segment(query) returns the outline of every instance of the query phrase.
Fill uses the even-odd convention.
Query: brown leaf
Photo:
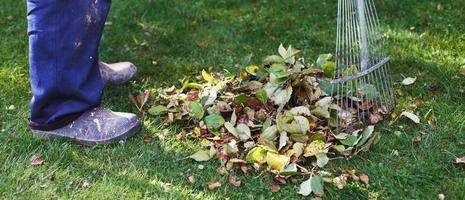
[[[246,104],[246,106],[251,108],[255,111],[257,111],[261,109],[262,107],[262,103],[258,100],[255,98],[250,98],[250,99]]]
[[[197,19],[193,19],[195,20],[192,20],[191,24],[193,25],[191,26],[196,26],[198,23]]]
[[[220,175],[224,175],[227,174],[227,170],[226,167],[221,167],[217,169],[217,171]]]
[[[187,100],[190,101],[194,101],[199,99],[200,98],[199,95],[199,91],[197,90],[192,90],[188,92],[187,95]]]
[[[437,11],[443,11],[444,9],[444,7],[442,3],[438,3],[437,6]]]
[[[137,107],[139,109],[140,106],[139,105],[135,97],[133,96],[135,95],[129,94],[128,97],[131,103]]]
[[[383,118],[380,114],[373,114],[371,115],[370,116],[370,120],[371,124],[377,124],[384,119]]]
[[[458,159],[457,157],[455,163],[458,164],[465,164],[465,156],[459,158]]]
[[[221,187],[221,182],[220,181],[216,181],[214,182],[213,182],[209,184],[208,185],[208,189],[211,190],[217,189],[217,188]]]
[[[422,138],[421,136],[416,136],[413,140],[413,142],[417,143],[421,142]]]
[[[33,155],[30,160],[31,161],[31,165],[35,166],[39,166],[44,164],[45,160],[45,158],[41,156]]]
[[[241,185],[241,181],[238,181],[236,176],[235,175],[231,175],[230,177],[229,175],[229,182],[231,185],[235,187],[239,187]]]
[[[361,182],[362,182],[367,185],[369,185],[369,179],[368,175],[364,174],[363,174],[359,176]]]
[[[425,101],[421,99],[417,99],[416,101],[415,99],[415,104],[418,106],[425,106],[426,104],[426,102]]]
[[[274,192],[278,192],[281,188],[281,186],[279,184],[275,183],[273,183],[271,187],[271,191]]]
[[[282,176],[276,175],[274,175],[273,178],[280,183],[284,185],[288,183],[286,181]]]
[[[464,77],[465,75],[465,68],[461,69],[461,73]]]
[[[153,140],[154,139],[150,136],[145,136],[143,140],[144,142],[148,144],[152,142]]]
[[[244,174],[246,174],[250,168],[248,164],[242,164],[241,163],[240,168]]]
[[[425,137],[429,134],[426,132],[421,132],[421,136],[424,137]]]
[[[188,177],[189,182],[191,183],[195,183],[196,180],[194,175],[192,175]]]

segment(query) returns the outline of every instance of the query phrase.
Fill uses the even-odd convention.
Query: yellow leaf
[[[247,67],[246,66],[246,71],[250,74],[254,75],[255,76],[257,71],[259,70],[259,67],[255,65],[251,65]]]
[[[208,73],[204,70],[202,70],[202,76],[204,79],[205,80],[210,84],[212,84],[212,85],[216,83],[216,80]]]
[[[289,157],[284,155],[280,155],[276,153],[270,152],[268,152],[266,157],[266,161],[269,166],[273,169],[280,171],[286,166],[289,164],[290,160],[290,158]]]
[[[264,161],[266,154],[266,150],[261,147],[255,147],[255,148],[249,151],[246,157],[246,160],[249,162],[260,163]]]
[[[324,148],[325,144],[323,141],[319,140],[315,140],[306,147],[305,150],[304,156],[307,157],[314,156],[322,152]]]

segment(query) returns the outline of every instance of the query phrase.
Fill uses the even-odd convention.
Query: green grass
[[[0,199],[58,198],[127,199],[139,198],[156,199],[298,199],[298,183],[288,184],[278,193],[271,193],[270,188],[273,180],[269,175],[250,173],[238,177],[244,184],[239,189],[227,185],[227,176],[221,176],[215,170],[221,165],[215,161],[204,163],[206,169],[198,170],[198,163],[182,159],[193,152],[197,146],[196,141],[177,141],[173,138],[177,131],[175,127],[170,128],[170,135],[159,137],[163,129],[158,118],[144,118],[145,130],[124,143],[90,148],[55,140],[49,140],[32,137],[26,125],[31,94],[28,81],[28,52],[24,1],[2,0],[0,6],[0,167]],[[431,130],[424,121],[420,126],[400,119],[391,126],[383,125],[376,129],[382,133],[382,141],[368,152],[360,154],[348,161],[342,160],[333,161],[325,170],[336,172],[349,167],[370,176],[370,188],[351,183],[344,191],[327,186],[326,199],[367,199],[370,193],[385,199],[434,199],[443,192],[447,199],[463,199],[465,195],[465,168],[452,164],[456,156],[465,156],[465,77],[459,73],[465,58],[465,28],[464,1],[442,0],[444,11],[436,11],[437,1],[395,0],[376,1],[387,38],[386,44],[392,59],[393,78],[398,83],[406,76],[419,77],[413,86],[398,87],[398,111],[411,107],[417,98],[425,100],[427,105],[417,107],[416,111],[422,116],[430,110],[437,120]],[[315,59],[319,53],[333,52],[335,45],[335,14],[337,5],[335,1],[300,0],[290,1],[264,0],[200,0],[196,1],[174,0],[115,0],[109,18],[113,25],[107,26],[101,49],[102,59],[108,62],[130,60],[139,66],[140,76],[128,85],[107,87],[103,104],[115,110],[136,112],[127,99],[127,94],[148,88],[178,84],[178,79],[185,75],[196,75],[199,70],[213,67],[216,71],[231,67],[246,55],[253,54],[253,61],[258,64],[264,56],[275,52],[279,43],[290,44],[301,50],[307,59]],[[30,166],[31,155],[41,155],[47,158],[43,166]],[[215,180],[221,180],[224,186],[214,191],[208,191],[206,185]],[[419,143],[413,143],[412,139],[423,131],[429,134]],[[149,134],[156,138],[152,144],[145,144],[142,138]],[[185,178],[194,173],[197,180],[193,185]],[[78,183],[86,181],[92,185],[90,189],[81,188]],[[396,130],[402,131],[402,136],[393,135]],[[197,20],[198,24],[193,27],[192,20]],[[141,24],[146,27],[149,33],[144,32]],[[16,109],[6,110],[12,104]]]

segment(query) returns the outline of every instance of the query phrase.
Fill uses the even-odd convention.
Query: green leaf
[[[236,140],[232,140],[228,143],[223,145],[224,152],[226,152],[226,154],[233,154],[238,152],[239,151],[238,149]]]
[[[301,156],[303,154],[304,148],[304,144],[300,142],[296,142],[295,144],[294,142],[293,148],[295,155],[297,158]]]
[[[359,94],[366,97],[366,98],[370,99],[374,99],[378,96],[376,87],[374,85],[370,84],[363,84],[365,85],[361,85],[358,89]]]
[[[334,85],[330,82],[331,81],[326,80],[318,80],[319,85],[320,89],[330,96],[335,94],[337,92],[335,87],[333,90],[333,86],[336,86]]]
[[[284,47],[283,44],[280,44],[279,48],[278,49],[278,53],[279,53],[281,57],[285,58],[287,55],[287,51]]]
[[[204,121],[207,126],[207,127],[215,129],[219,129],[225,122],[224,118],[221,115],[215,114],[211,115],[210,115],[204,118]]]
[[[308,180],[301,183],[299,192],[298,193],[304,196],[308,196],[309,195],[313,192],[316,196],[321,197],[324,195],[323,182],[323,177],[321,176],[311,176]]]
[[[284,131],[280,133],[279,143],[278,150],[281,150],[285,145],[286,147],[287,142],[289,139],[286,132]]]
[[[166,106],[159,105],[157,106],[155,106],[149,109],[148,112],[150,114],[155,116],[164,114],[168,112],[168,108],[164,107]]]
[[[276,92],[275,91],[271,97],[270,95],[270,99],[273,100],[273,101],[275,105],[279,105],[281,106],[286,105],[289,101],[292,95],[292,88],[293,87],[289,86],[285,89],[279,88],[278,89]]]
[[[276,153],[271,152],[267,152],[267,155],[265,159],[268,165],[269,166],[273,169],[278,171],[282,171],[284,167],[288,165],[290,161],[290,159],[289,157],[285,155],[281,155]]]
[[[294,116],[294,120],[293,124],[295,122],[299,127],[302,134],[306,134],[309,129],[309,123],[308,119],[302,116]]]
[[[265,90],[263,89],[261,89],[256,92],[256,96],[259,101],[264,104],[266,104],[268,100],[268,96]]]
[[[335,69],[335,62],[331,61],[327,61],[322,67],[322,70],[324,74],[327,78],[333,78]]]
[[[248,102],[250,98],[249,96],[245,95],[241,94],[243,95],[239,95],[235,97],[235,103],[240,104],[244,104]]]
[[[294,176],[299,175],[302,173],[298,172],[297,165],[296,163],[292,163],[290,164],[280,172],[280,175],[287,176]]]
[[[239,135],[238,135],[240,139],[244,141],[250,139],[251,137],[251,133],[250,129],[246,124],[242,123],[237,125],[236,129]]]
[[[327,61],[331,59],[332,59],[332,54],[321,54],[318,58],[316,62],[316,67],[321,68],[322,68]]]
[[[329,113],[328,109],[325,109],[321,107],[317,107],[311,111],[311,114],[313,114],[318,117],[322,118],[326,118],[326,119],[330,118],[330,111]]]
[[[310,177],[309,179],[301,183],[300,188],[298,192],[298,194],[300,194],[304,196],[307,196],[311,194],[312,192],[312,178],[314,177]]]
[[[374,126],[371,125],[371,126],[366,127],[364,131],[361,136],[362,137],[360,141],[357,143],[357,147],[361,146],[369,139],[372,134],[374,130]]]
[[[260,163],[264,162],[265,158],[267,154],[267,151],[261,147],[255,147],[247,153],[246,157],[246,161],[253,163]]]
[[[193,117],[196,119],[202,119],[204,115],[204,111],[205,112],[202,106],[199,102],[191,102],[188,104],[188,108],[189,108],[191,112]]]
[[[343,145],[337,145],[333,146],[333,148],[334,149],[338,152],[340,153],[344,153],[345,149],[345,146]]]
[[[264,62],[265,65],[273,64],[278,63],[283,63],[284,61],[284,60],[281,56],[275,55],[271,55],[273,56],[269,56],[265,58],[263,62]]]
[[[339,140],[342,144],[347,146],[351,146],[355,145],[358,139],[356,136],[350,135],[348,136],[347,137],[347,138],[343,140]]]
[[[271,126],[265,129],[260,136],[260,139],[268,140],[269,141],[273,141],[276,137],[278,132],[277,127],[278,126],[275,125]]]
[[[299,134],[301,133],[297,134],[290,134],[289,137],[290,140],[296,142],[304,143],[309,139],[307,135],[303,134]]]
[[[284,78],[288,76],[288,74],[284,65],[282,64],[273,64],[269,69],[269,73],[274,75],[279,79]]]
[[[292,108],[289,112],[296,116],[300,115],[305,116],[310,116],[311,114],[310,110],[307,107],[303,106],[300,106]]]
[[[321,176],[314,176],[311,181],[311,185],[312,191],[315,195],[320,197],[324,195],[323,182],[323,177]]]
[[[229,131],[228,132],[237,137],[238,137],[239,133],[232,123],[228,122],[225,122],[224,124],[225,128]]]
[[[329,162],[329,158],[328,158],[326,153],[320,153],[316,155],[317,162],[317,166],[321,168],[322,168]]]

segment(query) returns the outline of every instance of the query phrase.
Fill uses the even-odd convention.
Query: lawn
[[[277,193],[271,193],[272,176],[265,174],[250,173],[237,176],[244,184],[238,188],[227,185],[227,177],[219,174],[215,171],[221,164],[216,161],[201,163],[206,167],[200,171],[196,162],[182,159],[196,151],[199,142],[192,140],[176,141],[177,128],[163,126],[159,118],[143,117],[145,130],[123,143],[88,148],[60,141],[32,137],[26,125],[31,94],[28,81],[28,58],[26,7],[25,1],[1,0],[0,8],[0,199],[55,199],[59,198],[86,199],[297,199],[299,183],[287,184]],[[465,1],[442,0],[443,9],[437,9],[438,1],[398,0],[378,0],[377,4],[386,38],[386,46],[392,59],[393,78],[396,83],[398,99],[397,113],[411,107],[422,117],[430,111],[436,120],[431,128],[424,119],[419,126],[401,118],[389,126],[389,120],[375,130],[382,132],[381,141],[368,152],[360,154],[349,160],[334,160],[324,168],[328,171],[338,172],[349,167],[370,176],[370,187],[353,183],[343,190],[327,185],[325,199],[366,199],[373,195],[383,199],[436,199],[441,192],[449,199],[465,199],[465,167],[453,164],[456,157],[465,156],[465,76],[460,72],[465,66]],[[137,79],[126,85],[107,87],[102,104],[115,110],[137,112],[127,98],[128,94],[162,86],[179,85],[179,79],[186,75],[195,75],[202,69],[221,70],[231,68],[245,56],[253,53],[253,62],[259,65],[264,56],[274,53],[280,42],[301,49],[305,58],[315,58],[321,53],[333,53],[335,48],[336,1],[299,0],[291,1],[263,0],[133,0],[129,1],[115,0],[109,17],[101,47],[101,59],[107,62],[130,60],[138,65],[140,73]],[[42,166],[32,166],[29,159],[34,155],[44,156],[46,160]],[[408,76],[419,78],[412,86],[400,86],[399,81]],[[219,179],[224,185],[215,191],[207,190],[207,184]],[[428,133],[419,143],[411,141],[422,132]],[[144,143],[143,138],[149,134],[156,139],[150,144]],[[195,174],[196,182],[191,184],[187,178]],[[90,188],[81,187],[84,182],[90,183]],[[169,134],[162,133],[168,128]],[[8,109],[13,104],[15,109]]]

